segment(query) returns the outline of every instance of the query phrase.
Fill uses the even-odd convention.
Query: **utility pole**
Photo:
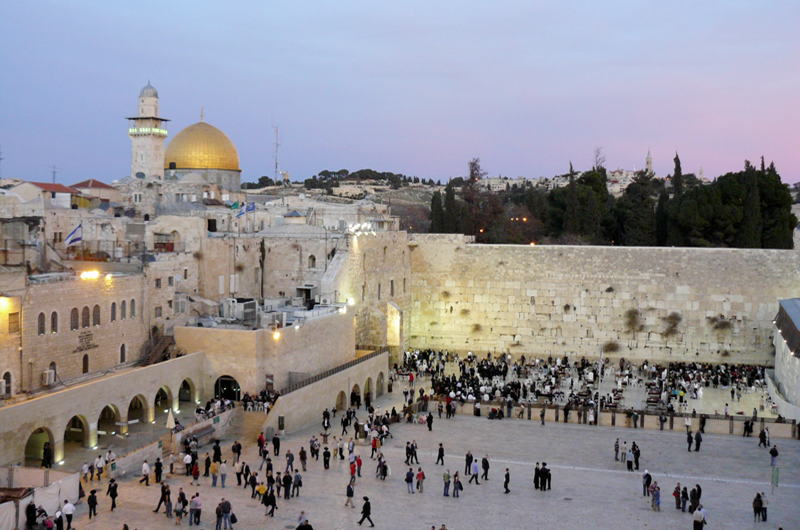
[[[2,178],[2,171],[1,164],[3,159],[2,154],[1,144],[0,146],[0,178]]]
[[[54,164],[52,167],[52,183],[55,184],[56,182],[56,177],[57,171],[62,170],[63,169],[58,167]]]
[[[275,185],[277,185],[279,176],[278,148],[280,144],[279,141],[279,129],[277,126],[273,126],[275,133],[275,151],[274,158],[275,164],[274,175],[274,179]]]

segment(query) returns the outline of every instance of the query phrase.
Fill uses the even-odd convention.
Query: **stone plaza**
[[[494,420],[459,413],[454,419],[435,419],[431,433],[424,424],[394,424],[391,438],[382,448],[392,471],[384,483],[375,477],[376,462],[370,459],[370,446],[357,444],[356,452],[364,459],[362,477],[357,479],[355,491],[356,510],[344,506],[349,470],[345,460],[331,459],[331,469],[325,472],[321,461],[311,460],[303,478],[302,496],[286,501],[279,498],[275,519],[264,516],[264,506],[250,498],[250,489],[236,488],[230,447],[238,432],[230,431],[221,444],[230,469],[225,490],[211,487],[211,479],[201,477],[199,486],[191,486],[184,475],[166,475],[175,499],[179,486],[190,496],[199,491],[203,503],[201,527],[214,528],[214,510],[221,497],[229,499],[240,522],[234,528],[295,528],[302,510],[315,529],[356,529],[363,496],[369,496],[377,529],[427,529],[445,524],[447,529],[512,528],[642,528],[665,529],[691,528],[691,515],[676,510],[672,493],[677,482],[690,488],[700,483],[709,525],[718,528],[796,528],[800,507],[796,501],[800,484],[793,471],[800,463],[800,452],[791,440],[772,440],[779,446],[779,484],[772,493],[770,460],[766,450],[757,447],[758,437],[707,434],[699,452],[687,452],[684,430],[664,431],[547,422],[543,428],[537,418]],[[117,511],[109,514],[110,500],[104,496],[108,482],[84,484],[84,489],[99,489],[99,516],[89,521],[85,502],[79,506],[74,527],[81,529],[119,529],[124,522],[132,529],[174,527],[174,520],[152,513],[159,499],[159,486],[139,484],[137,475],[122,479]],[[409,495],[403,482],[406,441],[418,442],[420,465],[426,475],[424,492]],[[318,424],[282,438],[280,457],[274,457],[275,471],[284,471],[286,449],[296,454],[321,430]],[[615,462],[613,448],[616,437],[629,445],[635,441],[641,448],[640,470],[629,473],[621,462]],[[488,481],[468,485],[464,470],[466,451],[481,459],[487,453],[491,467]],[[642,475],[647,468],[662,489],[662,512],[651,511],[649,499],[642,496]],[[460,498],[442,497],[442,475],[445,469],[460,473],[464,487]],[[546,462],[554,474],[551,491],[534,490],[532,481],[535,462]],[[759,492],[767,492],[769,523],[752,523],[752,498]],[[244,440],[243,460],[257,470],[258,456],[254,440]],[[394,392],[376,401],[382,410],[401,405],[402,393]],[[438,443],[444,443],[446,466],[434,465]],[[511,471],[510,494],[503,494],[503,476],[506,466]],[[339,415],[332,422],[331,435],[340,435]]]

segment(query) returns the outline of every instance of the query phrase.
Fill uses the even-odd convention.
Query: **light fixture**
[[[92,271],[85,271],[80,274],[80,278],[84,280],[88,280],[95,279],[99,278],[100,273],[96,270]]]
[[[355,299],[353,298],[347,298],[347,305],[349,306],[351,306],[355,305]]]
[[[275,331],[272,336],[274,340],[278,340],[280,337],[280,332],[276,331]]]
[[[65,461],[63,460],[62,460],[58,462],[59,467],[60,466],[64,465]]]
[[[98,448],[98,446],[96,445],[92,447],[92,450],[97,450]]]

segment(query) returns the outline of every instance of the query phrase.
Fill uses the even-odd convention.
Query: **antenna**
[[[2,153],[1,144],[0,147],[0,165],[1,165],[2,160],[4,160],[3,156],[2,158]],[[0,177],[1,179],[2,170],[0,166],[0,169]]]
[[[274,179],[275,184],[277,185],[279,181],[278,180],[279,171],[278,166],[279,168],[278,155],[278,147],[280,146],[279,139],[279,128],[273,125],[275,133],[275,151],[274,158],[275,162]]]
[[[56,177],[57,171],[63,170],[63,168],[58,167],[54,164],[51,166],[47,166],[51,168],[52,174],[52,181],[54,185],[56,182]]]

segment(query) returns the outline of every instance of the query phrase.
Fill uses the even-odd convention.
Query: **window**
[[[83,355],[82,364],[82,373],[85,374],[89,372],[89,358],[88,354]]]
[[[188,278],[188,268],[185,268],[183,272],[183,278],[186,279]]]
[[[175,315],[182,314],[186,313],[187,308],[188,294],[184,293],[176,293],[175,300],[173,306]]]
[[[173,276],[169,276],[168,279],[168,286],[173,286],[174,284],[174,278]]]
[[[173,307],[173,302],[174,301],[170,300],[166,303],[168,303],[168,306],[171,310]]]
[[[378,286],[377,297],[379,301],[381,298],[381,285],[379,282]]]
[[[158,307],[155,307],[155,318],[161,318],[162,316],[162,309],[159,305]]]
[[[73,308],[71,312],[70,319],[70,328],[71,330],[75,330],[79,329],[79,312],[77,308]]]
[[[390,280],[390,296],[393,297],[394,295],[394,281],[392,280]]]
[[[81,316],[81,327],[84,328],[88,328],[90,325],[90,311],[87,305],[82,309]]]
[[[44,335],[46,331],[45,328],[45,314],[41,312],[38,316],[38,335]]]
[[[8,318],[9,333],[14,333],[19,332],[19,312],[15,312],[13,313],[9,313]]]
[[[115,322],[117,318],[117,306],[115,302],[112,302],[111,307],[110,322]]]
[[[54,379],[57,379],[58,376],[57,371],[57,366],[55,362],[51,362],[48,369],[52,371],[54,375]]]
[[[120,305],[120,319],[125,321],[126,317],[126,308],[127,308],[125,299],[123,300]]]
[[[403,293],[406,293],[406,278],[403,278]]]
[[[100,318],[100,306],[96,304],[93,308],[92,317],[92,325],[95,326],[100,326],[101,323]]]
[[[310,255],[308,259],[308,267],[309,269],[313,269],[316,268],[316,259],[314,255]]]
[[[136,310],[135,301],[133,298],[130,302],[130,310],[131,318],[134,318],[136,315]]]
[[[56,312],[52,312],[51,317],[51,333],[57,333],[58,331],[58,313]]]
[[[155,280],[155,288],[160,289],[162,285],[161,279],[159,278]]]
[[[126,362],[126,347],[123,343],[120,347],[120,362],[121,364]]]

